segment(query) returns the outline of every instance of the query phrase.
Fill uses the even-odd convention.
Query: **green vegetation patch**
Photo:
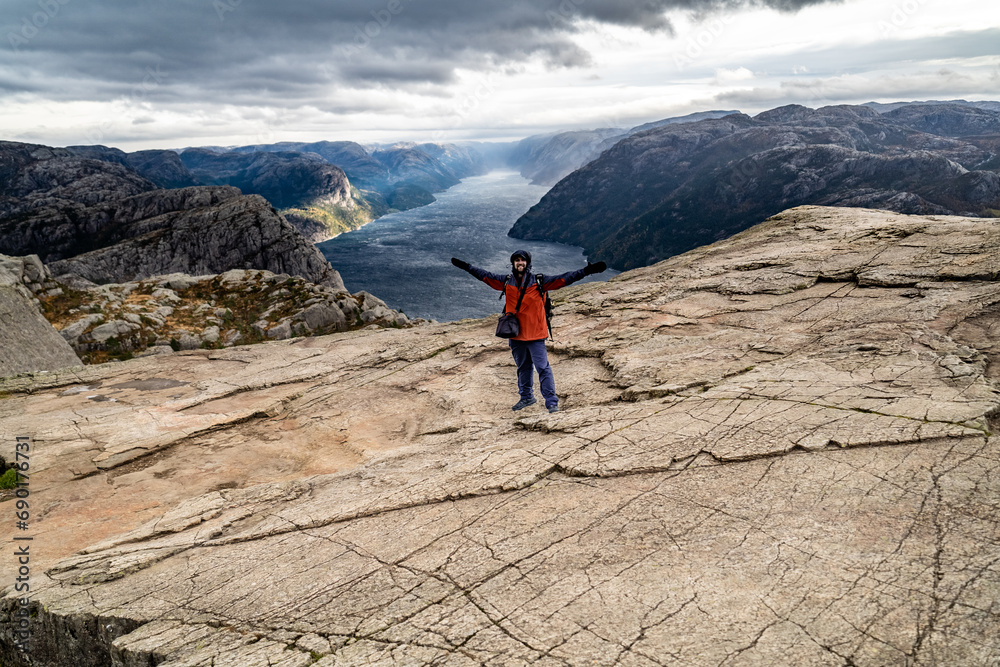
[[[17,487],[18,477],[17,470],[10,468],[0,478],[0,489],[7,490],[14,489]]]
[[[325,230],[331,236],[357,229],[388,212],[389,208],[383,199],[376,193],[361,191],[352,186],[351,193],[354,204],[353,208],[325,203],[320,200],[299,206],[282,209],[278,212],[293,221],[298,218],[299,226],[310,227],[314,225]]]

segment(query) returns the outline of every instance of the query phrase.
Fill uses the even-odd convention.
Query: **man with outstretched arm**
[[[553,374],[548,361],[544,341],[550,335],[545,312],[545,293],[571,284],[588,275],[605,271],[607,267],[604,262],[589,263],[585,268],[551,277],[531,274],[531,254],[519,249],[510,256],[512,272],[505,276],[492,273],[455,258],[451,259],[452,264],[466,271],[495,289],[505,293],[505,312],[511,313],[516,312],[520,325],[520,333],[508,341],[517,369],[519,400],[512,408],[515,412],[536,403],[533,391],[533,368],[537,370],[541,392],[549,413],[558,412],[558,398],[556,394]]]

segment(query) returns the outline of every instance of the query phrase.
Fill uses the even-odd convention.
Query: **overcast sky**
[[[791,102],[808,105],[938,99],[1000,100],[1000,3],[981,0],[379,0],[4,0],[0,4],[0,139],[59,145],[102,143],[127,150],[328,139],[366,142],[520,138],[547,131],[615,126],[622,127],[703,110],[734,109],[751,114]]]

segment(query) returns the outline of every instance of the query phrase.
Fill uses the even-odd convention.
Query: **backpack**
[[[539,273],[535,275],[535,281],[544,302],[544,308],[547,326],[549,333],[549,339],[554,341],[552,324],[551,322],[553,309],[548,292],[543,289],[542,285],[544,278],[543,274]],[[510,273],[505,278],[505,285],[513,277]],[[506,292],[502,292],[499,298],[504,298]]]

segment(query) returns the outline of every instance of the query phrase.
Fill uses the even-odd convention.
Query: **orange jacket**
[[[495,289],[505,293],[505,312],[514,312],[518,302],[519,288],[524,287],[525,291],[520,308],[517,312],[520,328],[520,334],[512,340],[526,341],[543,340],[549,336],[545,315],[543,293],[561,288],[580,280],[585,276],[584,268],[552,277],[541,276],[541,286],[538,285],[529,263],[519,286],[512,273],[505,276],[495,274],[471,265],[468,272]],[[521,252],[520,254],[530,257],[527,253]]]

